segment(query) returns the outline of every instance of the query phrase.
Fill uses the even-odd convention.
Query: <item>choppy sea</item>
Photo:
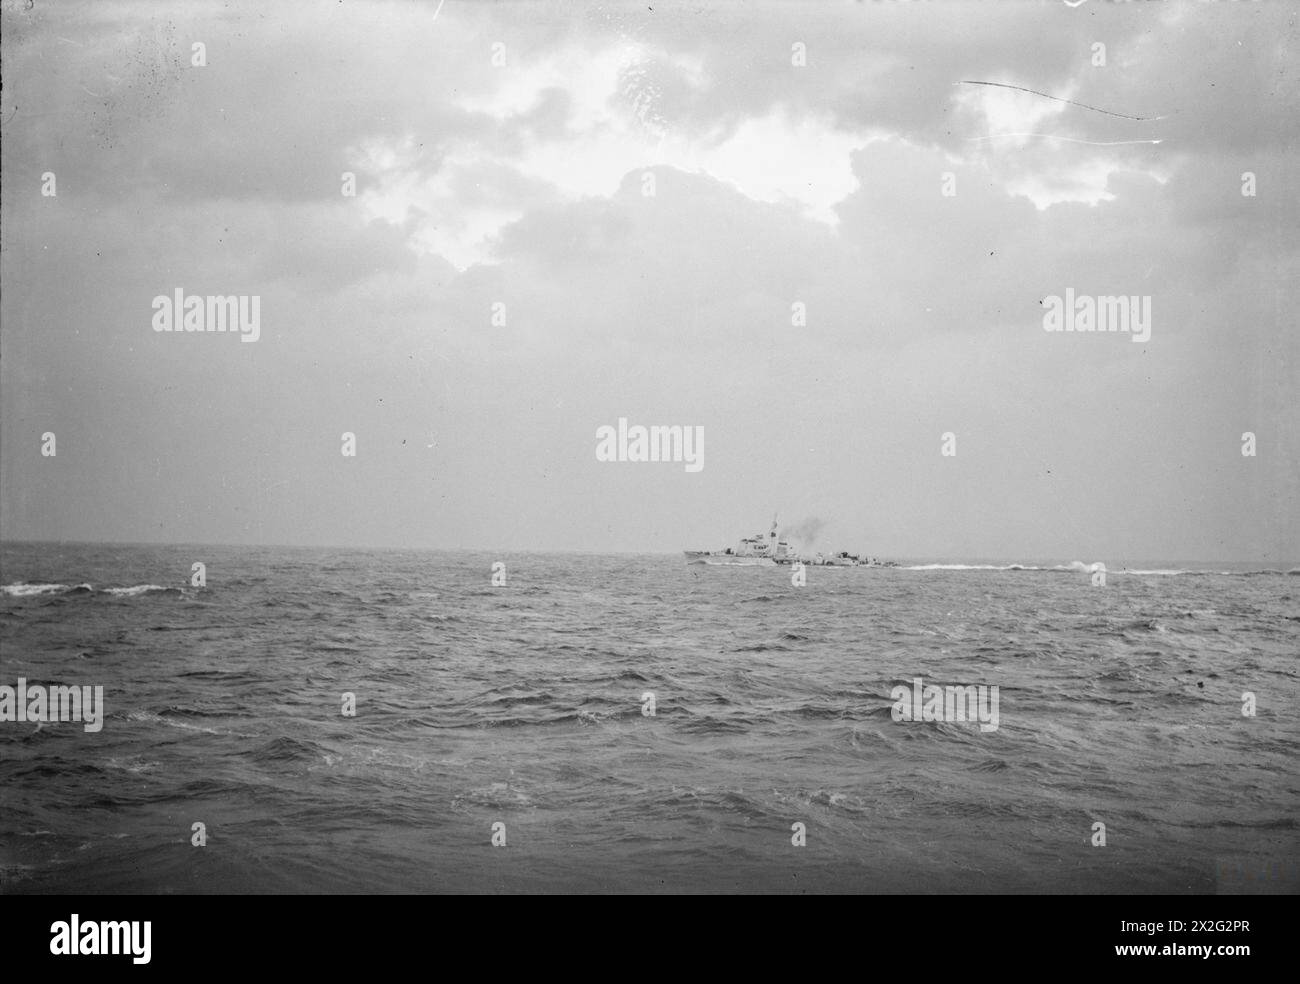
[[[905,568],[807,569],[807,585],[793,586],[790,569],[687,567],[681,557],[9,543],[0,548],[0,684],[103,686],[105,715],[97,733],[76,722],[0,722],[0,891],[7,893],[484,892],[1296,892],[1300,887],[1300,581],[1295,572],[1149,565],[1134,571],[1112,569],[1098,587],[1080,565],[915,565]],[[892,689],[924,683],[999,687],[998,729],[965,722],[895,720]],[[206,564],[206,587],[190,585],[193,562]],[[504,563],[505,585],[492,585],[495,562]],[[355,716],[343,714],[344,694],[355,694]]]

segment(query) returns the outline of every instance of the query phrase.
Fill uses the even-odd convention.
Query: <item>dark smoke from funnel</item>
[[[825,525],[825,521],[816,517],[811,517],[794,524],[787,525],[781,529],[779,535],[795,546],[806,548],[814,546]]]

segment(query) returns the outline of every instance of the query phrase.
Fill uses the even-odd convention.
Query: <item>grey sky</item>
[[[1288,3],[702,3],[680,4],[126,3],[4,3],[2,334],[0,368],[0,533],[2,537],[607,550],[716,548],[781,518],[824,520],[819,546],[901,556],[1294,561],[1300,554],[1296,322],[1298,97],[1295,6]],[[152,331],[151,300],[176,290],[261,297],[261,339]],[[596,429],[619,419],[705,428],[705,467],[596,461]],[[1042,298],[1075,293],[1152,297],[1152,337],[1044,332]],[[1008,89],[953,83],[997,80],[1104,109],[1104,113]],[[342,432],[357,434],[357,457],[340,454]],[[41,456],[43,433],[57,434],[57,456]],[[956,434],[956,456],[940,455],[943,433]],[[1257,435],[1256,456],[1241,455],[1244,431]],[[56,174],[57,197],[41,195],[44,173]],[[343,172],[356,174],[356,196],[341,194]],[[191,65],[194,42],[206,45],[206,66]]]

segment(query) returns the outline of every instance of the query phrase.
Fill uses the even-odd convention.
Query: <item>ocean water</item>
[[[106,713],[98,733],[75,723],[0,722],[0,889],[7,893],[412,892],[1295,892],[1299,886],[1300,581],[1293,572],[1110,572],[1100,588],[1079,568],[807,569],[807,586],[793,587],[788,568],[690,568],[677,556],[602,556],[297,549],[6,544],[0,552],[0,683],[103,685]],[[891,690],[919,676],[927,683],[999,687],[999,725],[894,719]],[[192,562],[206,563],[207,587],[188,587]],[[493,562],[505,563],[506,585],[491,585]],[[356,716],[342,714],[343,693],[356,694]],[[206,846],[192,845],[194,823],[205,824]],[[1242,715],[1244,692],[1255,694],[1255,716]]]

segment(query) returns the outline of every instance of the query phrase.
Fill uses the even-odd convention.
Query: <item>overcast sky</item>
[[[1291,561],[1300,556],[1297,300],[1297,5],[1290,3],[625,3],[132,3],[5,0],[3,19],[3,292],[0,304],[0,537],[34,539],[666,551],[718,548],[781,520],[823,522],[816,546],[901,557]],[[704,467],[596,460],[596,430],[623,417],[632,424],[704,427]],[[260,337],[153,331],[153,300],[175,292],[260,297]],[[1076,294],[1151,297],[1151,335],[1045,332],[1043,298]],[[356,457],[342,455],[342,433],[356,434]],[[1242,455],[1242,433],[1256,434],[1256,455]],[[44,433],[56,434],[56,456],[41,455]],[[992,80],[1046,94],[961,83]]]

